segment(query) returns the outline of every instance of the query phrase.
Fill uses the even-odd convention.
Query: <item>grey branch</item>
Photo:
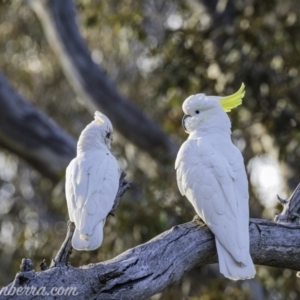
[[[291,196],[288,200],[282,199],[282,198],[278,196],[278,199],[283,206],[283,211],[275,217],[275,221],[278,223],[284,223],[295,224],[299,225],[300,221],[300,184],[299,184]]]
[[[24,159],[39,171],[39,172],[53,180],[57,180],[61,178],[67,165],[75,155],[76,151],[76,144],[75,140],[60,128],[45,115],[23,99],[21,95],[17,93],[7,81],[0,73],[0,145],[5,148],[13,152]]]
[[[72,239],[75,229],[75,224],[69,220],[68,222],[67,231],[66,237],[62,245],[55,258],[56,259],[53,259],[51,263],[50,268],[57,267],[61,267],[68,266],[68,264],[69,258],[72,252]],[[125,181],[125,178],[127,174],[125,172],[121,172],[119,183],[119,188],[116,196],[114,202],[114,204],[109,214],[114,216],[114,213],[116,209],[120,202],[121,198],[124,194],[130,187],[130,182]],[[47,268],[45,261],[45,260],[39,265],[41,266],[41,270],[46,270]]]
[[[131,184],[131,182],[127,182],[125,179],[126,175],[127,175],[126,173],[122,171],[120,177],[119,184],[119,188],[116,196],[114,202],[114,204],[109,214],[110,215],[114,216],[114,213],[116,209],[119,204],[120,200],[126,191],[130,188]]]
[[[67,234],[65,239],[61,247],[56,256],[52,261],[50,267],[50,268],[57,267],[62,267],[67,266],[69,259],[70,256],[72,252],[72,239],[75,229],[75,224],[69,220],[68,222],[67,229]]]
[[[52,268],[42,272],[32,273],[33,271],[18,273],[15,280],[12,284],[17,287],[25,285],[39,287],[46,286],[48,291],[53,287],[76,287],[78,295],[67,299],[145,299],[163,290],[180,279],[188,271],[196,266],[217,263],[217,257],[214,236],[204,224],[199,225],[199,221],[196,220],[182,225],[176,226],[156,237],[147,243],[135,247],[108,261],[77,268],[69,266]],[[251,255],[256,264],[296,270],[300,270],[300,226],[282,224],[256,219],[250,219],[250,229]],[[29,296],[22,299],[31,299],[35,296]],[[43,299],[54,299],[54,297],[48,296]],[[16,295],[9,299],[18,299]],[[22,282],[17,278],[22,277]]]
[[[145,114],[119,93],[114,85],[107,77],[101,68],[93,62],[90,52],[79,31],[76,21],[76,9],[72,0],[29,0],[30,5],[40,20],[49,43],[62,65],[65,75],[80,97],[85,100],[91,110],[99,109],[109,117],[117,130],[134,144],[155,157],[169,157],[174,158],[177,151],[177,146],[171,142],[167,134],[162,131],[157,124],[149,119]]]

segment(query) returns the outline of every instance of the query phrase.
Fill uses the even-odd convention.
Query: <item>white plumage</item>
[[[94,121],[87,125],[80,135],[77,147],[77,156],[70,163],[66,171],[66,185],[65,189],[70,221],[74,222],[76,228],[72,240],[72,247],[78,250],[93,250],[97,248],[102,244],[103,236],[103,229],[107,215],[111,210],[113,206],[115,197],[117,193],[119,184],[119,168],[116,160],[109,150],[112,139],[113,129],[111,122],[106,116],[99,112],[96,112]]]
[[[197,213],[215,235],[220,271],[224,276],[233,280],[252,278],[255,274],[255,269],[249,251],[249,232],[248,183],[242,155],[231,141],[231,124],[229,118],[222,108],[220,101],[223,98],[198,94],[189,97],[183,104],[184,117],[183,122],[186,132],[190,134],[188,139],[180,148],[175,165],[179,190],[181,194],[186,196],[193,206]]]

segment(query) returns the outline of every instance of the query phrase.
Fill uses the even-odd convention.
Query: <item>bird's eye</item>
[[[106,135],[106,138],[110,138],[111,134],[109,131]]]
[[[195,113],[198,114],[201,112],[198,110],[196,110]]]

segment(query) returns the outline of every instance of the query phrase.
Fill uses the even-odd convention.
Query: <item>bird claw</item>
[[[193,222],[197,223],[202,226],[206,224],[205,223],[198,215],[195,215],[193,219]]]

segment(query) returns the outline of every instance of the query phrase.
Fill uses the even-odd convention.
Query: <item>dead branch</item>
[[[69,265],[64,267],[55,267],[42,272],[31,271],[18,273],[15,279],[8,288],[12,285],[16,287],[29,286],[41,287],[45,286],[48,292],[52,287],[76,287],[77,295],[67,299],[145,299],[163,290],[180,279],[188,271],[198,265],[204,265],[218,262],[217,259],[214,236],[204,224],[199,225],[199,221],[194,221],[182,225],[176,226],[156,237],[147,243],[128,250],[112,260],[79,268],[75,268]],[[300,226],[279,224],[264,220],[250,219],[251,256],[256,264],[296,270],[300,270]],[[23,296],[23,299],[33,299],[35,296]],[[49,295],[42,299],[55,299]],[[9,299],[18,299],[16,295]],[[3,295],[0,299],[6,299]]]

